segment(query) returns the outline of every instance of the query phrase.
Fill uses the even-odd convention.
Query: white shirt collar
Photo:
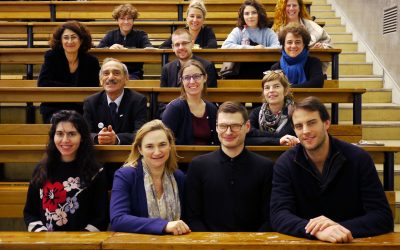
[[[111,102],[115,102],[117,105],[117,111],[118,113],[118,109],[122,100],[122,98],[124,94],[124,89],[123,91],[120,96],[119,96],[113,101],[110,99],[108,95],[107,96],[107,100],[108,106]]]

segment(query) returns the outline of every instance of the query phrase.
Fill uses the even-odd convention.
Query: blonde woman
[[[193,0],[189,5],[187,10],[186,25],[185,29],[188,29],[192,37],[192,43],[194,48],[217,48],[217,43],[215,34],[211,27],[205,26],[204,24],[207,12],[207,10],[202,0]],[[161,44],[159,48],[172,48],[172,41],[171,37]]]
[[[110,209],[111,225],[113,231],[154,234],[168,234],[179,235],[189,233],[190,229],[185,222],[181,220],[182,212],[182,200],[184,181],[184,176],[183,172],[177,169],[176,149],[173,134],[160,120],[153,120],[143,125],[138,131],[129,156],[123,167],[116,171],[113,184]]]
[[[273,145],[294,146],[299,143],[299,141],[289,121],[289,113],[293,105],[293,96],[290,90],[290,84],[287,78],[284,74],[282,70],[270,70],[265,72],[265,76],[262,80],[262,94],[264,102],[261,106],[253,109],[250,115],[251,130],[248,135],[248,144],[259,145]]]

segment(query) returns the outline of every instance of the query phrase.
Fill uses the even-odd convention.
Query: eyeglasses
[[[192,42],[188,41],[184,41],[180,43],[175,43],[172,45],[176,48],[179,48],[180,46],[185,47]]]
[[[226,132],[229,127],[232,132],[239,132],[245,123],[239,124],[222,124],[224,123],[218,124],[218,122],[216,126],[217,128],[220,132]]]
[[[283,74],[283,70],[279,69],[280,70],[272,70],[264,71],[263,73],[264,75],[268,75],[272,73],[279,74]]]
[[[194,74],[192,75],[186,75],[181,77],[183,78],[181,78],[183,82],[190,82],[191,78],[192,79],[195,81],[199,81],[203,75],[204,74]]]

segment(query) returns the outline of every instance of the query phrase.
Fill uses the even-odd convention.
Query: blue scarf
[[[303,49],[303,50],[300,54],[293,58],[293,57],[288,56],[284,50],[282,50],[282,56],[280,60],[280,65],[285,74],[288,78],[291,84],[300,84],[304,83],[307,79],[304,70],[304,66],[308,58],[309,53],[308,49]]]

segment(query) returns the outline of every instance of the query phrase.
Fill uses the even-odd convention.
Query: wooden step
[[[314,4],[314,1],[313,4],[311,6],[311,14],[315,12],[316,11],[331,11],[332,9],[332,5],[328,4]]]
[[[339,42],[353,42],[353,37],[352,33],[344,32],[331,32],[333,33],[329,33],[330,37],[331,37],[332,41],[334,44]]]
[[[369,79],[365,79],[360,78],[356,79],[350,79],[346,80],[340,79],[339,83],[339,87],[342,88],[361,88],[372,89],[383,88],[383,83],[382,79],[375,79],[373,78]]]
[[[363,103],[392,103],[392,91],[389,89],[384,89],[380,88],[382,89],[369,89],[362,97]]]
[[[393,120],[400,121],[400,105],[396,104],[388,103],[367,103],[363,102],[362,109],[362,121],[382,121]],[[352,121],[353,117],[352,106],[351,104],[339,104],[339,118],[340,122],[345,121]],[[328,104],[328,110],[330,108]]]
[[[333,32],[346,32],[346,27],[343,25],[325,25],[324,28],[325,31],[329,34]]]
[[[342,49],[342,53],[347,52],[358,52],[358,44],[355,42],[336,42],[333,44],[334,48],[338,48]],[[340,60],[340,56],[339,54],[339,58]]]
[[[363,139],[368,140],[400,140],[400,121],[386,121],[382,122],[372,121],[363,121],[363,127],[362,131],[363,135]]]
[[[339,56],[339,62],[341,63],[345,62],[352,63],[352,62],[365,63],[366,61],[366,54],[362,52],[342,52]]]
[[[339,25],[343,24],[341,22],[341,18],[337,17],[325,18],[319,18],[317,17],[316,21],[320,21],[325,22],[326,25]]]
[[[317,19],[328,18],[332,18],[336,17],[336,15],[335,11],[332,11],[332,9],[324,10],[314,10],[312,9],[310,14],[311,16],[315,16]]]
[[[339,72],[340,76],[355,75],[372,75],[373,73],[372,63],[340,63],[339,66]],[[331,72],[331,66],[329,66],[327,72]],[[340,62],[340,58],[339,56],[339,60]]]

